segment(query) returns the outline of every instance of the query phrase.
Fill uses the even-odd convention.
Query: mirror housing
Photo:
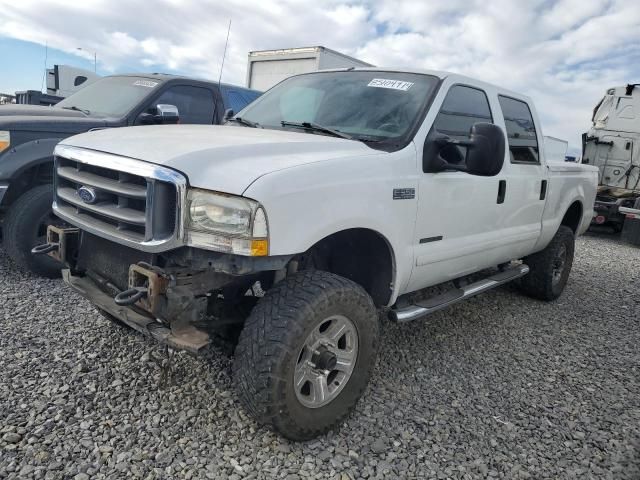
[[[156,107],[156,115],[159,119],[159,123],[166,124],[175,124],[179,123],[179,112],[177,107],[173,105],[167,104],[158,104]]]
[[[230,109],[226,109],[223,116],[223,121],[226,122],[230,120],[234,115],[235,114],[234,110],[229,108]]]
[[[467,152],[466,164],[468,172],[475,175],[486,176],[495,176],[500,172],[504,163],[505,149],[505,136],[501,128],[493,124],[487,123],[477,123],[472,126],[470,142],[472,143]]]
[[[471,129],[471,134],[469,140],[456,140],[444,135],[437,133],[425,142],[424,155],[425,172],[440,172],[450,170],[463,171],[474,175],[485,176],[496,176],[501,170],[504,162],[505,148],[505,137],[501,128],[493,124],[481,122],[473,125]],[[452,157],[451,153],[443,157],[444,152],[452,152],[452,148],[459,151],[458,146],[467,147],[466,158],[460,163],[456,157],[456,163],[448,162],[445,157]]]
[[[153,108],[149,109],[149,111],[141,113],[138,117],[136,123],[144,125],[157,124],[175,124],[179,123],[179,112],[176,106],[168,104],[158,104]],[[154,112],[156,113],[149,113]]]

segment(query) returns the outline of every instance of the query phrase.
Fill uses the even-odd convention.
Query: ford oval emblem
[[[91,204],[95,203],[97,199],[97,193],[95,189],[91,187],[83,186],[77,189],[77,194],[84,203]]]

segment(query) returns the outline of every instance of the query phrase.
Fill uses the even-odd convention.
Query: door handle
[[[540,195],[539,199],[543,201],[546,197],[547,187],[547,180],[542,180],[541,185]]]
[[[499,184],[497,199],[497,203],[499,204],[503,204],[505,199],[506,193],[506,180],[501,180],[500,179]]]

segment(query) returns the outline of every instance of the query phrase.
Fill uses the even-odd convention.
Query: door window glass
[[[177,107],[181,124],[211,124],[213,121],[214,107],[214,99],[211,91],[204,88],[188,86],[174,86],[164,91],[155,102],[157,104],[169,104]]]
[[[539,161],[539,152],[535,126],[531,112],[526,102],[503,96],[499,96],[499,102],[504,116],[508,139],[511,162],[537,164]]]
[[[460,85],[456,85],[450,89],[435,120],[433,127],[437,132],[458,140],[468,139],[473,125],[480,122],[493,123],[489,102],[484,91],[476,88]],[[440,155],[448,162],[454,164],[464,163],[467,147],[450,145],[440,150]]]

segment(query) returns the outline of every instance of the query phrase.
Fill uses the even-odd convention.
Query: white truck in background
[[[315,72],[288,78],[243,109],[224,126],[173,125],[100,130],[65,139],[56,148],[54,212],[73,227],[49,227],[47,243],[33,249],[65,263],[64,281],[101,311],[174,348],[201,352],[233,326],[237,332],[233,371],[238,396],[250,414],[293,440],[314,438],[341,422],[361,397],[374,366],[379,343],[379,311],[395,322],[410,322],[515,279],[524,293],[548,301],[558,298],[567,284],[574,256],[574,239],[590,226],[597,183],[596,167],[546,162],[542,133],[530,98],[456,73],[364,69]],[[436,295],[424,289],[438,285],[442,287]]]
[[[640,88],[637,83],[608,89],[605,95],[593,110],[591,129],[583,135],[583,163],[597,166],[599,170],[598,193],[595,204],[595,216],[593,222],[600,225],[609,225],[617,231],[622,231],[627,215],[640,215]]]
[[[346,68],[371,67],[372,65],[334,50],[321,46],[314,46],[271,50],[251,51],[248,55],[247,80],[247,88],[265,91],[288,77],[295,75],[314,72],[320,70]]]
[[[544,144],[545,156],[548,163],[563,163],[566,161],[566,157],[568,146],[568,141],[564,140],[555,137],[544,135]]]

